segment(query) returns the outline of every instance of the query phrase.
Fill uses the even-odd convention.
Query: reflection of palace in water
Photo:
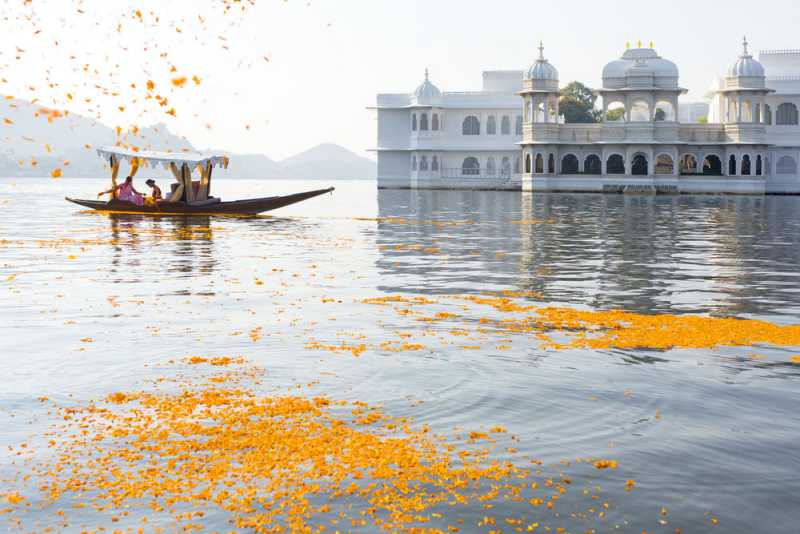
[[[790,197],[688,197],[684,196],[537,194],[496,192],[384,190],[379,192],[378,244],[381,250],[378,263],[385,292],[462,293],[509,289],[539,291],[546,302],[582,305],[605,309],[618,308],[641,312],[706,312],[734,315],[750,313],[768,314],[800,303],[787,271],[800,270],[799,233],[791,221],[800,220],[800,205]],[[471,221],[471,224],[432,224],[436,221]],[[403,225],[386,218],[402,218],[408,221]]]

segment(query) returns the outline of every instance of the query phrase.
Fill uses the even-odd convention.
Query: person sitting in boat
[[[162,190],[157,186],[155,180],[151,179],[146,180],[145,184],[151,188],[151,196],[146,198],[145,201],[148,204],[154,204],[159,201],[163,200]]]
[[[137,191],[133,185],[133,178],[129,175],[123,184],[121,184],[116,187],[98,194],[99,197],[105,194],[110,194],[115,193],[116,198],[120,200],[130,202],[138,206],[143,206],[143,195]]]

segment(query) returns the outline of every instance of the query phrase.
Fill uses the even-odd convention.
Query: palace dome
[[[659,56],[653,48],[637,48],[635,49],[627,49],[621,58],[608,63],[603,70],[603,86],[606,88],[641,87],[649,85],[659,88],[667,88],[672,89],[677,88],[679,72],[676,64]]]
[[[763,65],[749,54],[748,49],[748,43],[745,37],[743,44],[743,52],[734,64],[728,69],[728,78],[763,78],[765,75],[765,71]]]
[[[442,95],[441,91],[429,80],[428,70],[426,68],[425,73],[425,78],[422,84],[418,86],[414,94],[416,105],[438,105],[441,99]]]
[[[540,53],[539,57],[535,63],[527,70],[525,78],[529,80],[544,81],[558,81],[559,75],[557,70],[544,56],[543,52],[544,48],[541,42],[539,49]]]

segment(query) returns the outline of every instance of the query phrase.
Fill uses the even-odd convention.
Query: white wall
[[[378,154],[377,174],[378,188],[407,188],[411,186],[410,175],[410,154],[407,152],[391,152],[385,151]]]
[[[398,149],[409,148],[410,130],[410,114],[408,110],[404,109],[378,109],[377,117],[378,123],[378,148],[387,148]]]

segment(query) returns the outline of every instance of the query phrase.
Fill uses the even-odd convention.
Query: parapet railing
[[[761,50],[758,55],[789,55],[800,54],[800,49],[773,49],[769,50]]]
[[[433,171],[432,174],[434,175],[438,174],[440,179],[447,180],[472,181],[484,181],[488,180],[497,181],[510,181],[516,174],[509,171],[497,170],[491,170],[483,168],[478,169],[444,168],[439,171]]]

